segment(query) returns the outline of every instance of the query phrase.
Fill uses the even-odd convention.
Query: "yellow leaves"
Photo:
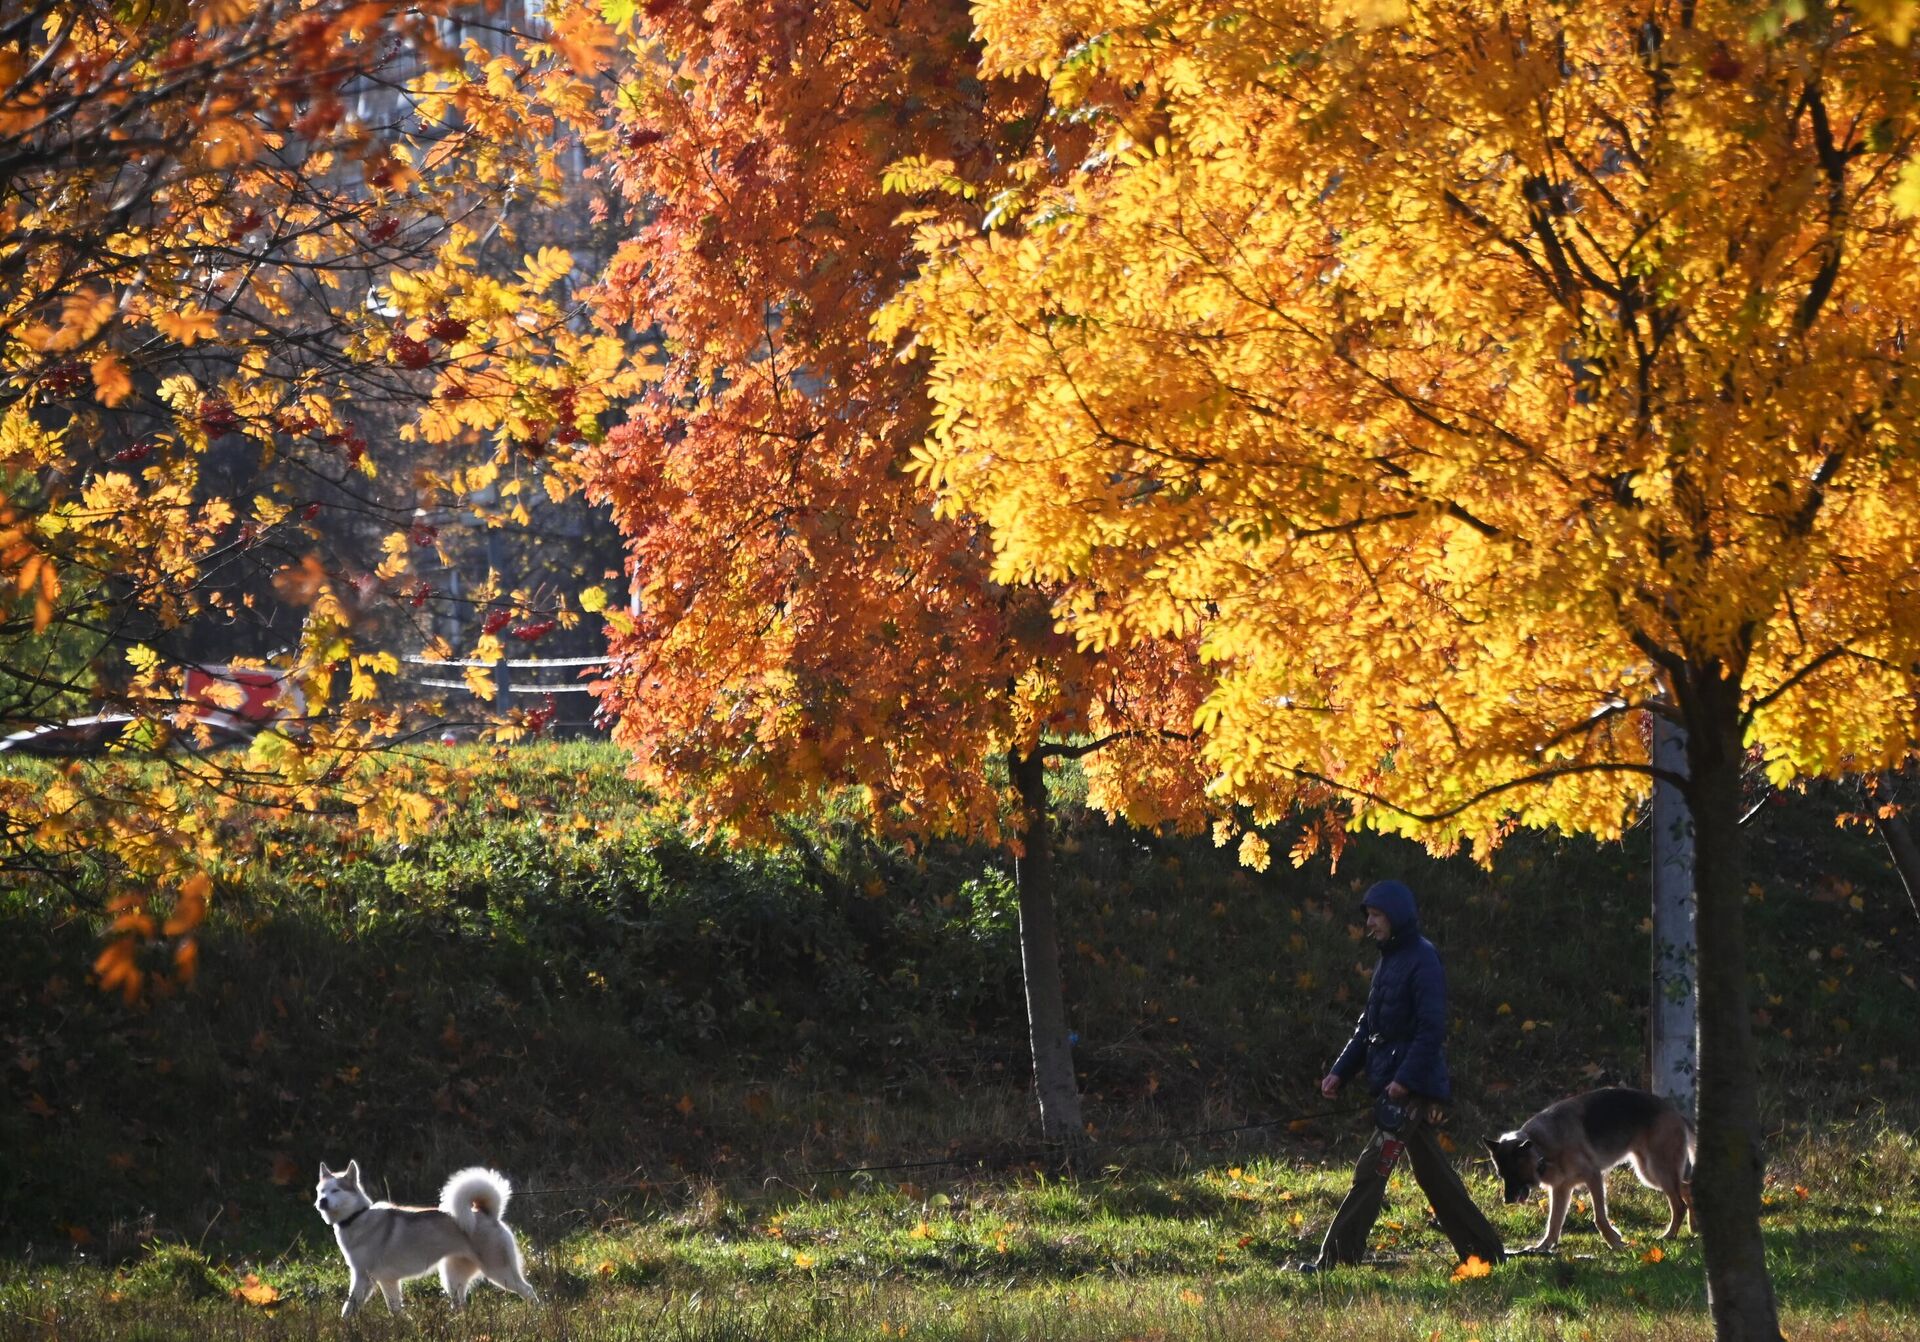
[[[110,408],[117,406],[133,392],[132,377],[116,353],[108,352],[94,359],[90,368],[96,399]]]
[[[1254,870],[1263,872],[1269,869],[1271,858],[1270,848],[1265,838],[1255,830],[1248,830],[1242,834],[1238,850],[1238,857],[1241,864]]]
[[[1860,0],[1858,8],[1873,26],[1883,32],[1896,47],[1905,48],[1910,42],[1920,17],[1920,4],[1912,0]]]
[[[571,252],[558,247],[546,246],[539,249],[537,253],[526,256],[518,274],[528,289],[537,292],[545,289],[572,273],[573,259]]]
[[[163,379],[158,388],[159,399],[179,414],[184,415],[198,408],[202,398],[198,383],[191,374],[181,373]]]
[[[0,418],[0,459],[38,467],[51,464],[65,455],[65,428],[51,429],[40,425],[24,403],[16,402]]]
[[[956,164],[949,159],[913,155],[898,160],[887,167],[882,173],[882,188],[884,192],[910,195],[933,192],[969,199],[977,195],[977,187],[959,176]]]
[[[600,613],[607,608],[609,600],[608,595],[604,588],[596,585],[583,590],[579,595],[579,603],[582,609],[588,613]]]
[[[491,703],[496,699],[497,691],[491,673],[487,668],[477,665],[471,665],[464,668],[463,678],[468,691],[483,701]]]
[[[1909,219],[1920,218],[1920,160],[1911,160],[1901,166],[1891,197],[1894,210],[1900,217]]]
[[[411,542],[407,532],[392,532],[382,539],[383,558],[375,570],[376,576],[384,581],[393,579],[406,571],[409,565]]]

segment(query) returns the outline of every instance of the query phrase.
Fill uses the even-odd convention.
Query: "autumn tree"
[[[980,837],[1017,853],[1021,943],[1041,1124],[1049,1139],[1077,1140],[1082,1129],[1055,933],[1046,771],[1056,760],[1088,757],[1097,802],[1144,822],[1196,822],[1202,803],[1185,742],[1197,701],[1187,647],[1172,640],[1113,654],[1087,652],[1056,628],[1047,593],[1004,587],[990,575],[988,546],[971,518],[935,516],[930,496],[903,467],[932,422],[922,374],[873,342],[871,317],[913,272],[910,223],[938,215],[977,219],[1016,172],[1035,170],[1043,87],[1035,81],[980,82],[965,4],[723,3],[704,6],[650,5],[634,20],[634,64],[620,88],[619,178],[643,223],[616,257],[597,307],[603,320],[662,335],[665,374],[589,459],[595,487],[630,540],[635,609],[611,614],[613,661],[603,697],[644,781],[685,802],[706,829],[765,837],[789,817],[820,813],[851,792],[883,833]],[[911,154],[930,163],[928,188],[908,201],[881,189],[888,164]]]
[[[1696,823],[1700,1034],[1698,1204],[1712,1314],[1720,1338],[1779,1338],[1759,1221],[1764,1152],[1748,1009],[1740,771],[1752,751],[1776,780],[1891,767],[1914,742],[1920,627],[1916,392],[1909,328],[1919,304],[1912,5],[1617,5],[1201,3],[1170,10],[1125,0],[979,1],[987,75],[1046,79],[1058,111],[1105,127],[1104,142],[1062,181],[1036,184],[988,237],[923,229],[935,266],[888,320],[930,349],[939,417],[922,466],[953,502],[992,524],[998,577],[1062,590],[1054,606],[1090,650],[1191,630],[1219,675],[1201,715],[1219,787],[1253,805],[1304,774],[1359,795],[1359,824],[1486,846],[1515,823],[1617,835],[1657,777],[1681,789]],[[1637,718],[1665,714],[1686,729],[1685,771],[1656,767]]]
[[[52,786],[0,777],[6,866],[70,879],[85,857],[117,914],[99,977],[128,993],[192,970],[191,930],[206,899],[221,826],[236,806],[358,805],[366,825],[416,831],[434,811],[428,788],[383,786],[373,761],[408,725],[384,694],[398,661],[372,637],[381,611],[416,611],[438,598],[412,571],[436,538],[412,524],[416,509],[447,494],[571,487],[578,471],[549,440],[594,438],[609,398],[642,385],[632,350],[573,319],[570,255],[553,247],[513,252],[513,212],[559,201],[568,139],[596,133],[593,83],[613,33],[586,5],[550,4],[535,27],[516,30],[507,5],[276,0],[252,4],[126,6],[89,0],[29,0],[0,17],[0,714],[9,730],[64,716],[82,702],[126,715],[107,762],[69,766]],[[277,620],[282,706],[301,705],[299,731],[266,733],[240,754],[175,753],[162,774],[123,769],[124,752],[208,746],[202,710],[238,692],[188,689],[213,627]],[[171,943],[172,966],[140,956],[148,939]]]

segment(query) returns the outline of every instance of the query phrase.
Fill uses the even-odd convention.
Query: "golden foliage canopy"
[[[985,235],[923,227],[929,270],[881,327],[930,349],[937,424],[918,461],[925,477],[992,526],[999,578],[1062,586],[1057,609],[1089,648],[1192,632],[1219,675],[1199,718],[1220,792],[1254,802],[1305,770],[1370,794],[1365,820],[1439,841],[1496,835],[1509,820],[1617,834],[1645,790],[1642,709],[1696,686],[1731,686],[1743,732],[1777,779],[1889,764],[1915,740],[1915,671],[1920,662],[1920,402],[1908,330],[1920,308],[1913,4],[1773,10],[1749,5],[1255,4],[980,0],[987,70],[1046,78],[1057,112],[1102,129],[1092,153]]]

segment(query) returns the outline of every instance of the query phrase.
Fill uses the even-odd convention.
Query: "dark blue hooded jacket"
[[[1436,948],[1420,934],[1413,891],[1397,880],[1377,882],[1363,895],[1362,908],[1376,908],[1387,916],[1393,933],[1383,945],[1366,1004],[1354,1033],[1331,1070],[1344,1081],[1351,1078],[1364,1064],[1370,1089],[1377,1094],[1396,1080],[1414,1094],[1438,1100],[1450,1099],[1451,1087],[1444,1051],[1448,1019],[1445,974]]]

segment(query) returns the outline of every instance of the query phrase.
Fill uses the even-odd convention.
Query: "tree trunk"
[[[1081,1109],[1066,1015],[1054,904],[1055,868],[1043,756],[1035,753],[1024,757],[1009,751],[1009,767],[1021,802],[1021,855],[1016,865],[1020,942],[1035,1082],[1044,1139],[1075,1145],[1083,1138]]]
[[[1661,780],[1655,782],[1651,808],[1652,848],[1652,952],[1649,1030],[1650,1088],[1678,1104],[1689,1116],[1696,1111],[1697,1037],[1696,955],[1693,820],[1682,790]],[[1670,718],[1657,712],[1653,717],[1653,760],[1656,766],[1681,775],[1687,774],[1686,732]]]
[[[1780,1342],[1777,1304],[1767,1269],[1760,1220],[1764,1157],[1748,999],[1744,925],[1745,873],[1739,825],[1743,747],[1738,684],[1722,680],[1713,666],[1694,671],[1683,689],[1689,780],[1685,796],[1693,818],[1696,845],[1699,1053],[1698,1088],[1698,1152],[1693,1188],[1706,1268],[1709,1302],[1718,1342]]]

